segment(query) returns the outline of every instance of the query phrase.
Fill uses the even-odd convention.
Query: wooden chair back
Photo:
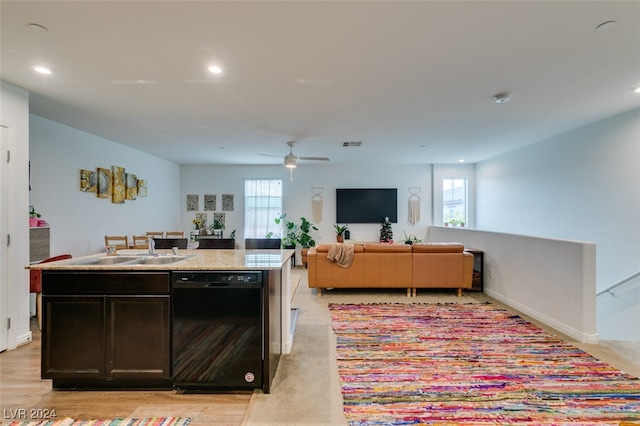
[[[133,248],[138,249],[147,249],[148,247],[148,237],[144,235],[135,235],[137,236],[133,236]]]
[[[151,231],[147,231],[146,234],[146,236],[151,236],[154,238],[164,238],[164,233],[162,232]]]
[[[129,248],[128,243],[128,238],[125,234],[125,236],[113,236],[105,235],[105,246],[115,246],[117,250],[120,249],[127,249]]]
[[[165,238],[183,238],[185,237],[184,232],[185,231],[166,231],[165,234]]]

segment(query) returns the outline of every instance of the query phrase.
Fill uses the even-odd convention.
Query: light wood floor
[[[192,417],[191,426],[226,425],[242,425],[252,400],[252,393],[224,394],[180,394],[174,391],[69,391],[51,390],[51,380],[40,380],[40,333],[36,321],[32,319],[33,342],[11,351],[0,353],[0,424],[4,425],[12,422],[11,415],[18,409],[40,409],[55,410],[58,419],[69,417],[79,419],[106,419],[120,417]]]

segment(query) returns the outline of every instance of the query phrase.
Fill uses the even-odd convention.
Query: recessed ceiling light
[[[49,69],[45,67],[41,66],[34,66],[33,68],[36,72],[47,75],[51,75],[52,73],[53,72]]]
[[[495,95],[494,96],[494,102],[500,104],[507,102],[510,100],[510,95],[507,93],[499,93]]]
[[[616,25],[616,21],[612,20],[608,20],[610,21],[606,21],[600,24],[596,27],[596,31],[604,31],[612,28]]]
[[[634,91],[636,93],[640,93],[640,86],[639,86],[635,88]]]
[[[221,68],[217,66],[210,66],[209,68],[208,66],[208,71],[214,74],[220,74],[223,72],[222,68]]]
[[[461,158],[457,161],[460,163],[464,163],[466,161],[462,158]]]

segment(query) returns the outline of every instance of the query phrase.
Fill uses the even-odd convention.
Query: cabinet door
[[[170,311],[169,296],[107,296],[106,355],[107,375],[112,378],[143,379],[167,379],[171,377],[170,362]]]
[[[43,314],[44,318],[42,340],[41,378],[91,378],[104,377],[105,369],[104,323],[105,305],[103,296],[45,296],[43,298]]]

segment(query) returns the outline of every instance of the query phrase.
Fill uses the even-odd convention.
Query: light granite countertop
[[[101,254],[80,257],[54,262],[30,265],[25,268],[36,270],[66,270],[70,271],[83,270],[139,271],[140,270],[185,271],[240,270],[279,270],[294,254],[295,250],[251,250],[235,249],[221,250],[217,249],[211,250],[187,250],[178,250],[178,257],[184,257],[176,262],[161,264],[152,264],[138,263],[140,259],[152,258],[157,259],[173,256],[171,250],[156,250],[156,255],[149,255],[146,250],[119,250],[115,256],[109,256]],[[95,259],[98,262],[109,261],[115,257],[126,257],[131,259],[125,262],[112,264],[92,263]]]

